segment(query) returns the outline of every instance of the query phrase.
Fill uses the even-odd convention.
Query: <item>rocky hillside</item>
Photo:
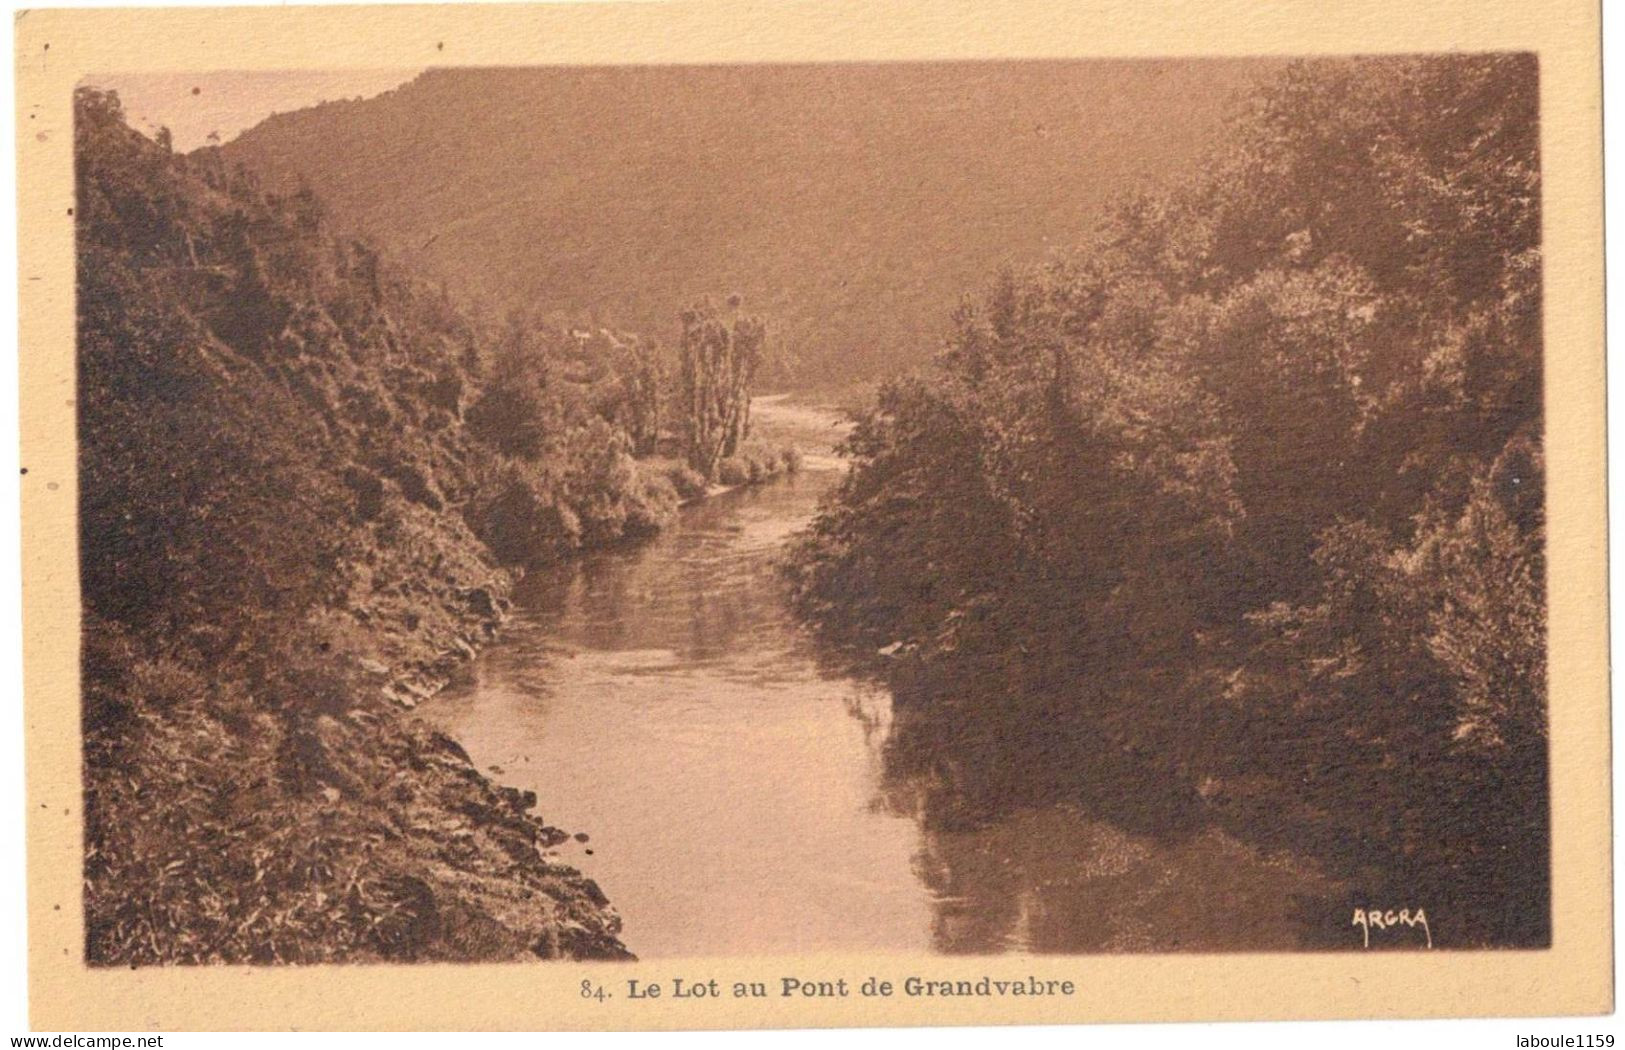
[[[503,307],[536,304],[674,340],[677,311],[703,292],[736,291],[773,319],[793,365],[777,378],[824,387],[883,376],[923,362],[938,348],[957,300],[1000,264],[1034,262],[1083,238],[1114,194],[1137,191],[1196,163],[1236,91],[1272,62],[1122,62],[892,65],[483,69],[435,70],[380,98],[327,104],[271,118],[224,147],[223,153],[288,192],[306,180],[344,222],[377,238],[406,262]]]
[[[536,814],[537,799],[487,781],[454,742],[412,719],[410,708],[441,685],[500,624],[511,577],[492,552],[546,506],[558,527],[520,552],[530,562],[655,526],[677,497],[630,468],[623,434],[561,381],[526,420],[542,436],[529,457],[504,454],[463,423],[489,387],[490,332],[390,269],[366,243],[334,236],[314,195],[270,195],[215,156],[186,159],[128,129],[115,95],[85,90],[77,98],[78,368],[85,748],[87,957],[93,964],[626,957],[616,914],[592,882],[549,856],[566,834]]]

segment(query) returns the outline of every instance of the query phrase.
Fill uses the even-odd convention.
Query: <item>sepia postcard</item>
[[[42,1029],[647,1029],[1583,1015],[1612,1011],[1599,8],[1582,0],[716,3],[36,10],[16,18],[31,1024]]]

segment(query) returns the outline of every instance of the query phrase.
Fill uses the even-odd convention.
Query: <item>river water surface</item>
[[[842,434],[836,414],[765,397],[756,403],[757,426],[771,441],[797,443],[807,456],[800,474],[697,502],[663,535],[637,549],[596,554],[523,581],[510,627],[476,662],[469,680],[449,689],[421,712],[450,732],[497,781],[537,792],[546,822],[589,837],[558,848],[558,858],[596,879],[624,919],[623,941],[640,957],[847,952],[1042,952],[1285,949],[1300,947],[1337,899],[1339,887],[1297,858],[1264,855],[1213,828],[1166,842],[1131,834],[1065,805],[1031,808],[952,829],[935,828],[920,818],[908,779],[888,772],[887,744],[893,733],[891,699],[883,688],[833,670],[788,612],[775,563],[787,539],[807,524],[843,467],[831,449]]]

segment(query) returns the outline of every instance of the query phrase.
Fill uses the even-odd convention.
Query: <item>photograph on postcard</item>
[[[90,73],[73,97],[86,961],[94,966],[664,958],[838,951],[991,954],[1527,949],[1551,943],[1544,497],[1540,62],[1529,52],[1387,56]]]
[[[1601,158],[1594,11],[1533,20],[1523,0],[1192,2],[1009,5],[677,2],[35,11],[17,19],[20,403],[30,1024],[57,1031],[680,1029],[1575,1015],[1612,1009]]]

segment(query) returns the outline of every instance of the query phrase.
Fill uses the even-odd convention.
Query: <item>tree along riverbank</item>
[[[980,302],[966,304],[933,371],[886,385],[847,445],[855,466],[790,561],[797,609],[835,641],[889,658],[907,733],[925,736],[942,785],[926,803],[947,823],[1036,800],[1079,799],[1125,825],[1172,837],[1217,820],[1252,842],[1310,851],[1355,885],[1353,908],[1425,907],[1439,945],[1542,947],[1550,940],[1540,214],[1536,62],[1529,54],[1297,62],[1240,107],[1211,163],[1184,188],[1126,202],[1074,256],[1028,273],[1004,273]]]
[[[93,964],[628,958],[616,912],[593,882],[548,854],[567,834],[537,814],[535,796],[496,785],[474,768],[460,746],[410,714],[499,631],[517,574],[586,549],[634,541],[672,520],[683,490],[707,485],[682,459],[633,455],[649,436],[640,355],[614,334],[483,320],[389,266],[367,244],[335,234],[312,194],[270,195],[211,150],[183,157],[129,129],[115,95],[86,89],[76,97],[79,492],[82,592],[86,959]],[[739,461],[747,482],[794,466],[793,459],[744,443],[740,432],[715,462]]]

